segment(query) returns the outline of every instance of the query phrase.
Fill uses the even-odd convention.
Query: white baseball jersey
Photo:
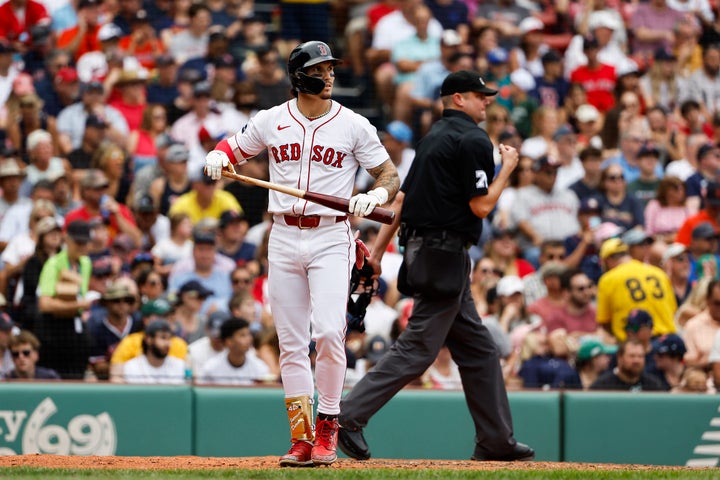
[[[314,120],[307,119],[298,109],[296,98],[275,107],[258,112],[242,131],[229,138],[228,142],[236,154],[236,160],[240,163],[268,148],[271,182],[304,190],[347,198],[351,196],[358,166],[369,169],[379,166],[390,157],[380,142],[375,127],[365,118],[333,101],[329,113]],[[281,214],[335,216],[338,212],[326,207],[271,190],[269,194],[269,212]],[[242,158],[237,157],[238,151]]]

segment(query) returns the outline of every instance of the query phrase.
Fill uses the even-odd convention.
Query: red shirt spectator
[[[29,39],[29,29],[44,19],[51,19],[46,9],[42,4],[35,0],[10,0],[0,6],[0,37],[5,38],[12,42],[18,42],[26,43]],[[22,22],[17,16],[16,12],[24,10],[24,18]]]

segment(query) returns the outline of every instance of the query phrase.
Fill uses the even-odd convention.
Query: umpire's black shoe
[[[471,460],[482,461],[532,461],[535,457],[535,451],[530,447],[521,443],[517,443],[511,451],[501,454],[488,453],[478,447],[476,447]]]
[[[358,428],[352,429],[341,426],[338,431],[338,446],[345,454],[354,459],[359,460],[368,460],[371,456],[366,440],[364,438],[362,429]]]

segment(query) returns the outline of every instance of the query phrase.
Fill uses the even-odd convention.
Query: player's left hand
[[[387,190],[382,187],[378,187],[378,188],[371,190],[365,194],[358,194],[352,197],[349,202],[349,212],[356,216],[364,217],[370,214],[374,209],[374,208],[387,202],[389,196]]]

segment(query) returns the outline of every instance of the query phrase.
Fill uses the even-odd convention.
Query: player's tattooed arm
[[[395,166],[390,159],[388,159],[380,165],[374,168],[368,169],[368,173],[376,180],[373,188],[383,187],[388,193],[388,201],[392,201],[396,194],[400,186],[400,182],[397,170]]]

